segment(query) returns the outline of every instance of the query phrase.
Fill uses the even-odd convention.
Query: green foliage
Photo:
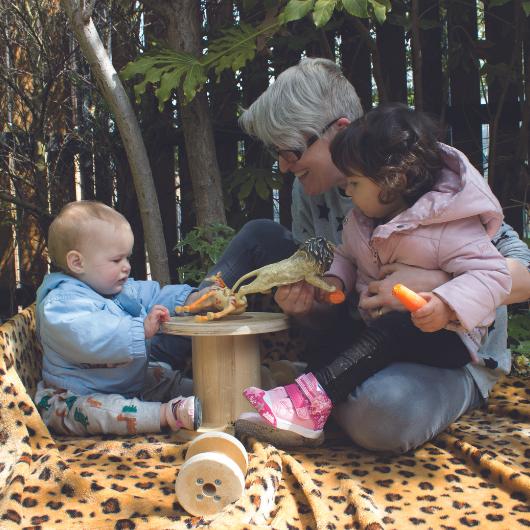
[[[381,24],[385,21],[387,14],[391,9],[391,0],[290,0],[287,4],[285,8],[279,16],[279,20],[283,24],[297,20],[302,18],[312,11],[312,16],[316,27],[323,27],[328,23],[335,9],[345,9],[347,13],[358,18],[371,18]]]
[[[172,52],[172,50],[156,47],[152,51],[141,56],[136,61],[128,63],[121,73],[122,77],[127,80],[137,75],[144,76],[142,81],[134,85],[134,91],[138,104],[149,83],[160,85],[155,93],[159,101],[159,111],[163,110],[164,103],[168,100],[173,90],[181,84],[186,98],[191,100],[207,79],[206,72],[200,60],[189,54]]]
[[[205,58],[214,68],[218,81],[223,70],[231,68],[234,72],[240,69],[255,57],[257,42],[257,37],[269,32],[278,25],[255,28],[250,25],[243,22],[239,26],[230,28],[224,31],[223,36],[211,42]]]
[[[353,16],[360,18],[368,18],[368,0],[343,0],[343,5],[346,11]]]
[[[283,25],[300,19],[312,12],[313,21],[317,29],[326,26],[336,9],[344,9],[353,16],[361,18],[372,18],[382,25],[391,9],[391,0],[289,0],[284,9],[272,23],[264,23],[256,28],[244,22],[234,27],[228,28],[221,37],[210,42],[206,53],[199,57],[183,52],[176,52],[155,44],[154,48],[137,59],[127,64],[121,73],[122,79],[129,80],[138,76],[144,78],[134,85],[135,98],[139,102],[148,84],[159,85],[154,94],[158,97],[160,112],[175,89],[179,88],[183,90],[185,102],[190,102],[203,87],[208,78],[208,73],[213,69],[218,79],[225,69],[239,70],[256,56],[258,38],[268,38],[275,34]]]
[[[208,225],[195,227],[176,245],[175,250],[179,253],[178,262],[178,268],[179,280],[183,283],[188,283],[194,285],[199,284],[206,275],[209,268],[217,262],[228,244],[231,240],[235,233],[235,230],[228,226],[220,223],[213,223]]]
[[[514,372],[523,375],[530,373],[530,310],[520,314],[513,314],[509,316],[508,327],[508,334],[509,338],[508,343],[514,356]]]
[[[510,315],[509,320],[508,329],[510,341],[510,347],[513,352],[524,354],[530,359],[530,312],[528,311],[523,314]]]
[[[272,24],[260,26],[256,28],[248,24],[244,23],[225,31],[223,36],[211,42],[207,53],[200,57],[182,52],[178,52],[156,45],[154,49],[126,65],[121,74],[124,79],[128,80],[138,75],[144,79],[133,86],[137,102],[139,102],[149,83],[160,85],[155,92],[159,102],[159,110],[163,110],[164,103],[169,99],[174,89],[182,88],[185,100],[189,102],[194,98],[197,92],[201,90],[208,77],[208,72],[213,69],[218,79],[223,70],[230,68],[236,72],[255,56],[258,37],[269,35],[280,26],[277,21]]]
[[[371,18],[375,20],[380,24],[383,24],[386,19],[388,13],[391,9],[391,0],[342,0],[342,3],[346,11],[353,16],[360,18]]]
[[[270,197],[272,190],[281,188],[282,181],[278,173],[273,172],[269,169],[265,169],[248,167],[243,167],[233,172],[229,190],[230,193],[238,189],[237,198],[241,201],[245,201],[254,189],[261,199],[266,200]]]
[[[286,24],[290,22],[298,20],[306,16],[310,12],[314,5],[314,0],[290,0],[282,12],[279,16],[279,20],[281,24]]]
[[[315,26],[319,28],[325,26],[329,21],[335,9],[338,0],[317,0],[314,7],[313,15],[313,19]]]

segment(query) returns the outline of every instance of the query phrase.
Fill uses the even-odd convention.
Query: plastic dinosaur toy
[[[344,294],[324,281],[322,276],[329,268],[333,260],[334,245],[322,237],[314,237],[309,239],[289,258],[265,266],[250,272],[239,278],[231,289],[226,286],[219,273],[209,279],[213,282],[212,288],[192,304],[185,306],[177,306],[174,310],[178,313],[185,312],[196,313],[207,310],[206,315],[196,315],[196,321],[207,321],[220,319],[228,315],[237,315],[243,313],[247,307],[246,295],[258,293],[268,293],[274,287],[290,284],[303,280],[312,285],[328,293],[327,301],[331,303],[341,303],[344,299]],[[249,284],[241,285],[245,280],[256,277]]]
[[[212,282],[212,286],[209,291],[190,305],[175,307],[175,312],[179,313],[183,312],[196,313],[209,310],[206,315],[196,315],[195,319],[200,322],[219,319],[230,314],[235,315],[243,313],[247,307],[247,301],[245,296],[237,296],[231,289],[227,287],[222,278],[220,273],[206,279]]]

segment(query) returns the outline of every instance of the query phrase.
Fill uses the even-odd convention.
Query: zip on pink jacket
[[[452,275],[452,279],[432,291],[455,311],[459,321],[450,324],[447,328],[457,332],[468,349],[474,362],[481,362],[477,353],[487,333],[488,326],[495,320],[495,310],[511,291],[511,278],[505,259],[491,243],[491,239],[501,225],[503,218],[501,206],[482,176],[459,150],[440,143],[444,166],[432,190],[420,197],[415,204],[385,224],[375,226],[375,221],[367,217],[354,207],[344,221],[341,245],[336,249],[333,263],[328,273],[341,278],[348,293],[354,289],[362,295],[371,281],[379,279],[380,266],[397,262],[425,269],[442,270]],[[369,314],[360,309],[363,319],[369,320]]]

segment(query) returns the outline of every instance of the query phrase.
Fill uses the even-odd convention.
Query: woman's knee
[[[386,388],[379,392],[364,392],[357,396],[351,396],[344,402],[336,406],[334,416],[340,426],[356,444],[368,450],[399,454],[404,453],[428,440],[433,433],[428,427],[430,416],[427,411],[421,411],[422,407],[415,405],[410,392],[400,388]]]
[[[284,239],[292,241],[292,237],[290,232],[280,224],[270,219],[256,219],[246,222],[239,232],[239,236],[250,240],[267,241],[280,241]]]
[[[268,219],[256,219],[248,222],[243,226],[238,235],[246,244],[249,249],[254,248],[256,253],[260,254],[259,258],[265,261],[269,260],[271,262],[283,259],[289,256],[296,250],[297,246],[292,237],[292,233],[280,224]]]

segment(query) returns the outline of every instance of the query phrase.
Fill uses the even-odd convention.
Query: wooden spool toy
[[[243,445],[234,436],[221,432],[209,432],[201,435],[191,442],[187,452],[185,461],[177,476],[175,486],[177,499],[180,505],[189,513],[196,516],[214,514],[220,511],[227,505],[237,500],[243,492],[245,485],[245,477],[248,467],[248,455]]]

